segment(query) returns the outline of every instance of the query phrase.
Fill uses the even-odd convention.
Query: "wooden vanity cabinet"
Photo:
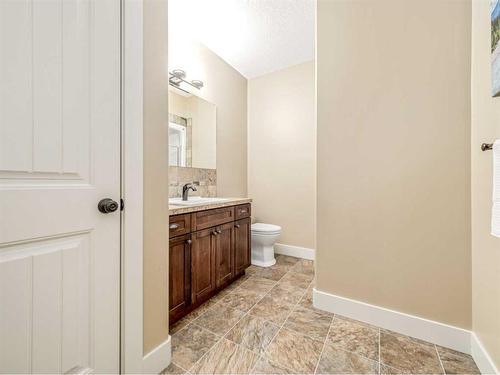
[[[170,295],[169,319],[171,324],[178,320],[228,285],[242,275],[250,264],[251,258],[250,235],[250,204],[240,205],[195,212],[190,214],[175,215],[170,217],[170,283],[169,287]],[[174,235],[180,231],[185,232],[186,228],[191,228],[192,232],[179,236]],[[235,221],[235,215],[241,219]]]

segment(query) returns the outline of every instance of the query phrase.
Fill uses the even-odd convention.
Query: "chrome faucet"
[[[192,183],[185,183],[187,184],[183,185],[182,192],[182,199],[183,201],[187,201],[188,199],[189,190],[196,191],[198,191],[197,190]]]

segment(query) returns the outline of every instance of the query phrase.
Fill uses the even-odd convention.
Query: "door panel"
[[[0,1],[0,179],[0,338],[0,372],[65,372],[77,366],[98,372],[119,372],[119,344],[120,212],[104,215],[97,211],[98,200],[107,197],[120,201],[120,0],[91,1],[87,0],[41,1]]]
[[[250,218],[246,218],[235,222],[234,236],[235,270],[236,274],[242,273],[246,268],[250,266],[251,261],[250,232],[250,224],[251,226]]]
[[[169,244],[169,306],[170,318],[173,319],[176,315],[190,304],[190,296],[191,250],[191,235],[187,235],[170,239]]]
[[[215,237],[216,244],[215,248],[216,276],[216,283],[217,288],[233,277],[233,273],[233,223],[229,223],[216,228],[218,233]]]
[[[195,303],[214,290],[216,286],[215,279],[215,228],[210,228],[195,233],[193,234],[192,253],[192,267],[191,271],[192,283],[192,302]]]
[[[90,22],[95,18],[90,16],[90,11],[100,9],[105,4],[92,6],[89,1],[20,1],[1,1],[0,8],[0,53],[3,58],[0,70],[0,166],[4,178],[8,177],[28,179],[57,180],[64,179],[88,181],[91,152],[89,140],[92,118],[98,114],[92,112],[93,98],[97,93],[92,87],[92,78],[99,74],[98,59],[91,60],[91,54],[97,45],[92,38],[98,27],[90,28]]]
[[[0,2],[0,56],[1,60],[0,73],[0,171],[29,171],[32,167],[32,141],[33,127],[32,104],[32,74],[28,74],[32,69],[32,1],[20,1]]]

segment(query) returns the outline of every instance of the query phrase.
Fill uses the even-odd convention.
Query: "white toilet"
[[[275,264],[276,262],[274,255],[274,245],[276,241],[281,233],[281,227],[273,224],[255,223],[251,227],[251,240],[252,244],[251,259],[251,263],[254,265],[264,267],[269,267]]]

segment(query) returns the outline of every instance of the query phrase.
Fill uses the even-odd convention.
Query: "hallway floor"
[[[172,343],[172,364],[163,372],[170,374],[190,373],[195,374],[348,374],[407,374],[411,373],[440,374],[475,374],[480,373],[472,358],[468,355],[343,317],[315,309],[312,304],[312,294],[314,271],[312,261],[277,255],[277,264],[269,268],[249,267],[247,274],[171,327]]]

